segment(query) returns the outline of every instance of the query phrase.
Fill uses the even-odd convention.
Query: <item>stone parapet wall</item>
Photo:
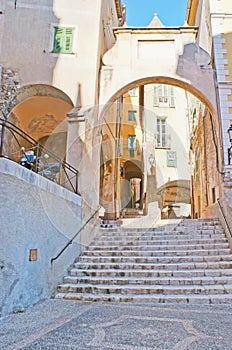
[[[0,186],[1,210],[0,279],[0,315],[4,315],[30,306],[43,299],[50,298],[57,285],[62,279],[67,267],[71,265],[76,257],[80,254],[83,237],[79,235],[61,256],[51,265],[51,261],[60,251],[82,226],[82,201],[81,197],[9,160],[0,157]]]

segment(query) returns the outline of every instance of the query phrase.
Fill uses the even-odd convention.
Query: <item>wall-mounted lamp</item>
[[[231,145],[229,149],[228,147],[228,162],[229,166],[231,164],[232,152],[232,120],[230,124],[230,125],[227,131],[228,132],[229,140]]]

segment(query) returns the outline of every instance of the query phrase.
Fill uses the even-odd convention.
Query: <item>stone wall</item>
[[[50,298],[55,289],[57,284],[62,278],[68,267],[80,253],[83,241],[88,238],[83,234],[78,236],[75,240],[59,258],[51,264],[51,259],[55,257],[80,228],[82,224],[82,202],[81,197],[7,159],[0,158],[0,187],[1,211],[0,280],[0,315],[4,315],[30,306],[43,299]]]
[[[1,115],[2,113],[4,117],[6,117],[14,106],[14,99],[20,86],[20,83],[18,73],[13,71],[13,70],[2,67],[0,67],[0,72],[1,76],[0,81],[0,105]]]
[[[222,171],[220,147],[219,128],[218,124],[213,123],[210,113],[206,109],[204,115],[199,115],[198,124],[194,131],[191,146],[194,162],[193,167],[194,173],[193,173],[192,204],[192,213],[193,217],[198,218],[217,216],[218,210],[217,199],[222,197],[222,192]]]

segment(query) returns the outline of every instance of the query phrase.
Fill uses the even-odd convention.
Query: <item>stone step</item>
[[[93,294],[89,293],[85,294],[81,293],[58,293],[56,296],[57,299],[69,299],[88,302],[123,302],[146,303],[177,303],[200,304],[232,304],[232,294],[216,294],[202,295],[197,294],[169,295],[160,294],[138,295],[134,295],[126,294],[128,295],[116,294]]]
[[[194,234],[201,233],[199,234],[206,233],[223,233],[224,231],[222,227],[220,226],[207,226],[197,227],[191,226],[189,227],[182,226],[178,227],[173,227],[167,228],[169,227],[155,228],[141,228],[143,229],[137,228],[132,229],[126,228],[122,228],[118,227],[117,229],[112,228],[110,229],[99,229],[96,237],[103,236],[108,236],[119,235],[117,236],[129,235],[134,236],[132,235],[150,234],[154,235],[155,234],[167,234],[174,233],[178,234],[185,233],[190,233]]]
[[[189,227],[194,226],[198,227],[199,226],[220,226],[221,228],[221,224],[219,219],[214,220],[208,219],[202,219],[204,220],[198,219],[191,219],[189,220],[182,220],[179,222],[178,222],[177,226],[187,226]]]
[[[151,232],[160,231],[164,232],[166,231],[185,230],[185,229],[189,231],[190,230],[218,230],[223,231],[223,229],[220,223],[194,223],[188,222],[190,223],[185,223],[179,222],[181,223],[165,225],[161,225],[154,227],[150,226],[144,227],[129,227],[117,225],[114,225],[114,227],[107,227],[107,229],[106,229],[102,227],[99,228],[99,232],[105,233],[109,233],[114,231],[117,232],[130,232],[134,233],[139,232],[145,232],[149,231]]]
[[[153,250],[151,251],[158,250],[188,250],[203,249],[201,250],[210,249],[228,249],[229,245],[227,242],[205,243],[203,242],[199,243],[200,242],[196,243],[197,242],[191,244],[180,242],[178,245],[176,241],[173,241],[173,244],[164,241],[162,244],[156,244],[148,245],[139,243],[137,244],[132,245],[114,246],[103,246],[91,245],[85,248],[84,254],[88,251],[103,251],[105,250],[118,252],[116,251],[131,250],[135,250],[133,251],[142,250],[140,251],[149,250]]]
[[[211,237],[205,238],[197,237],[193,240],[189,237],[177,238],[173,237],[169,239],[165,239],[162,237],[158,238],[147,239],[141,238],[136,240],[130,239],[123,239],[119,240],[115,239],[106,240],[108,239],[103,240],[93,241],[88,247],[97,246],[103,247],[107,246],[111,247],[112,246],[119,246],[117,247],[129,245],[130,246],[135,246],[133,245],[139,246],[148,245],[146,246],[153,245],[171,245],[169,244],[174,245],[174,241],[176,245],[186,244],[182,242],[190,241],[189,242],[195,241],[199,241],[199,242],[207,240],[209,244],[214,243],[215,239]],[[216,240],[225,238],[221,236],[216,238]]]
[[[128,294],[136,294],[140,295],[155,294],[162,294],[166,295],[170,294],[174,295],[185,294],[207,294],[205,295],[214,294],[232,294],[232,284],[212,285],[176,285],[164,285],[160,286],[158,285],[154,285],[150,286],[141,284],[137,285],[114,285],[112,284],[108,285],[98,284],[94,285],[88,284],[63,283],[63,284],[58,285],[58,292],[65,293],[71,292],[72,293],[85,293],[108,294],[113,294],[117,293],[125,295]]]
[[[162,238],[155,240],[148,241],[144,240],[140,241],[134,240],[135,241],[121,242],[120,244],[116,244],[116,242],[99,241],[95,241],[90,245],[86,247],[87,250],[92,249],[103,249],[107,248],[112,250],[115,249],[115,250],[122,249],[125,247],[129,247],[133,248],[134,246],[136,247],[143,248],[148,246],[157,247],[162,246],[160,247],[165,246],[165,248],[169,246],[179,246],[183,245],[187,246],[196,245],[202,245],[209,244],[207,245],[222,244],[226,244],[228,247],[228,242],[226,238],[220,236],[220,238],[216,239],[203,239],[205,238],[197,239],[179,239],[163,240]]]
[[[211,229],[207,228],[196,229],[194,228],[190,229],[183,227],[182,228],[174,229],[168,229],[164,230],[160,229],[151,229],[149,228],[141,230],[139,229],[134,230],[124,229],[104,229],[105,230],[100,229],[95,237],[98,239],[100,237],[116,237],[114,236],[121,237],[137,237],[142,235],[146,236],[159,235],[175,235],[177,236],[187,234],[193,235],[222,234],[224,233],[223,229],[214,227],[210,228]]]
[[[212,269],[208,268],[204,269],[197,269],[193,267],[193,269],[183,270],[171,270],[151,269],[153,270],[147,269],[148,270],[142,269],[134,269],[136,268],[128,269],[114,269],[110,268],[102,269],[85,269],[71,268],[69,272],[69,276],[84,277],[82,276],[97,277],[111,277],[111,279],[116,277],[133,277],[137,278],[139,277],[143,278],[170,277],[180,278],[209,277],[228,277],[232,276],[232,268],[224,268]]]
[[[210,227],[203,227],[199,228],[191,227],[191,228],[182,226],[184,227],[173,228],[167,229],[155,229],[151,228],[143,229],[125,229],[121,228],[119,231],[118,227],[116,231],[116,229],[100,229],[96,237],[105,236],[112,236],[116,235],[121,236],[137,236],[143,234],[151,235],[158,234],[181,234],[185,233],[196,234],[219,233],[219,234],[224,232],[222,228],[214,226]]]
[[[57,298],[72,299],[87,301],[121,301],[144,302],[176,302],[217,304],[222,303],[232,303],[232,256],[227,239],[218,219],[204,220],[184,220],[179,223],[164,227],[137,229],[125,229],[121,227],[100,229],[99,233],[91,245],[87,246],[64,279],[63,283],[58,286]]]
[[[102,277],[94,277],[88,276],[82,277],[68,276],[64,278],[64,284],[82,284],[101,285],[99,284],[108,285],[141,285],[145,286],[150,285],[148,286],[162,285],[166,286],[167,285],[177,286],[188,285],[202,285],[200,286],[209,285],[225,285],[227,284],[232,285],[232,276],[216,277],[207,276],[201,277],[140,277],[142,276],[136,277],[115,277],[110,279],[106,277],[108,276]]]
[[[148,264],[161,263],[167,263],[165,264],[184,262],[211,262],[230,261],[232,264],[232,259],[231,255],[227,254],[225,255],[207,255],[203,256],[199,255],[190,255],[192,256],[187,255],[181,256],[183,255],[177,256],[170,255],[166,256],[122,256],[88,256],[84,255],[79,257],[80,262],[103,263],[142,263]]]
[[[185,249],[187,250],[178,250],[180,249],[172,250],[152,250],[154,251],[146,250],[118,250],[113,252],[110,250],[98,250],[88,251],[88,250],[84,252],[85,257],[97,257],[95,256],[102,257],[121,257],[119,256],[128,257],[157,257],[175,255],[176,257],[179,256],[197,256],[195,255],[202,256],[213,256],[230,254],[231,250],[229,248],[225,249],[201,249],[200,247],[193,250]]]
[[[137,242],[150,242],[164,240],[162,241],[177,240],[193,240],[191,239],[197,240],[206,239],[209,241],[215,239],[220,239],[224,238],[222,234],[211,234],[201,235],[181,234],[177,235],[173,234],[163,235],[151,235],[150,236],[146,235],[139,236],[136,238],[128,236],[119,237],[117,236],[101,237],[97,239],[94,240],[92,244],[95,244],[97,241],[99,246],[105,243],[109,244],[110,243],[120,244],[124,242],[126,243],[131,241],[132,242],[136,241]]]
[[[175,223],[163,225],[158,225],[155,227],[148,226],[146,227],[130,227],[122,226],[123,221],[122,223],[121,221],[119,225],[111,225],[115,227],[110,227],[108,226],[106,231],[104,227],[100,227],[100,232],[109,232],[113,231],[118,232],[117,230],[120,229],[121,232],[125,231],[130,232],[143,232],[148,231],[148,230],[153,232],[159,230],[159,231],[176,230],[184,228],[185,229],[191,230],[192,229],[196,230],[201,229],[216,229],[223,230],[220,222],[218,221],[195,222],[190,220],[189,222],[181,221],[179,223],[178,219],[176,223]],[[106,222],[106,224],[110,224],[108,223]]]
[[[127,262],[115,263],[111,262],[105,263],[107,262],[101,262],[95,263],[91,261],[89,262],[78,262],[74,263],[74,268],[83,269],[114,269],[118,270],[135,269],[139,269],[148,271],[153,270],[182,270],[205,269],[232,269],[232,261],[204,262],[191,262],[185,263],[187,262],[165,263],[143,263]]]

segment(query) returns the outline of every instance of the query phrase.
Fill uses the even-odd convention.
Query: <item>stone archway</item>
[[[114,99],[120,96],[123,92],[123,87],[130,90],[137,83],[141,85],[147,84],[150,82],[159,82],[162,78],[162,83],[171,84],[181,87],[192,93],[205,103],[210,105],[212,111],[217,110],[214,74],[213,68],[210,64],[211,60],[210,53],[202,49],[196,42],[197,28],[189,26],[175,28],[157,28],[153,27],[145,28],[130,28],[124,27],[115,29],[116,42],[112,49],[107,52],[103,57],[103,65],[101,71],[101,80],[100,105],[103,106]]]
[[[202,49],[196,42],[197,28],[185,26],[178,28],[130,28],[124,27],[115,29],[116,41],[114,47],[105,54],[102,60],[103,64],[101,70],[99,108],[98,117],[95,124],[93,133],[91,127],[92,142],[91,147],[93,151],[89,158],[93,160],[92,167],[93,173],[91,177],[96,179],[93,191],[96,194],[96,182],[99,186],[100,173],[96,174],[96,169],[100,169],[99,165],[100,159],[99,137],[104,121],[104,117],[112,106],[114,102],[127,91],[137,86],[142,90],[144,85],[149,84],[167,84],[181,88],[197,97],[206,106],[208,113],[212,118],[213,130],[209,122],[207,126],[211,133],[211,139],[214,139],[215,143],[209,146],[214,149],[217,147],[217,159],[219,166],[213,163],[212,171],[218,172],[218,168],[222,168],[222,147],[221,128],[217,110],[216,93],[214,71],[211,62],[210,54]],[[79,130],[78,135],[83,132],[81,126],[84,120],[90,119],[87,115],[94,114],[90,111],[78,111]],[[83,196],[88,198],[88,203],[93,202],[89,198],[89,180],[85,179],[85,174],[81,175],[83,181]],[[149,169],[150,165],[145,160],[145,169]],[[141,99],[140,104],[141,108],[140,112],[143,113],[143,104]],[[212,149],[208,149],[204,152],[212,153]],[[86,158],[86,154],[82,154],[80,159]],[[218,184],[219,190],[219,194],[221,189]],[[97,152],[98,158],[95,157]],[[91,131],[87,130],[87,134]]]
[[[9,106],[10,109],[7,116],[7,121],[11,122],[17,127],[27,134],[42,145],[42,147],[46,146],[51,152],[61,159],[65,158],[67,133],[66,114],[72,109],[73,105],[70,98],[64,93],[62,91],[51,86],[37,84],[21,87],[16,93]],[[4,136],[4,151],[8,157],[18,162],[21,154],[19,147],[30,148],[30,145],[21,138],[17,136],[18,140],[14,137],[6,130]],[[41,148],[39,152],[43,152]]]
[[[136,86],[143,90],[144,84],[149,83],[149,84],[154,83],[166,84],[184,89],[184,90],[189,92],[199,99],[205,106],[207,111],[205,117],[206,123],[207,124],[203,127],[208,129],[203,132],[209,134],[205,137],[210,138],[212,142],[213,138],[216,145],[211,142],[211,145],[209,145],[210,142],[205,145],[201,145],[206,148],[204,150],[203,147],[201,152],[205,154],[204,159],[207,159],[206,153],[210,159],[212,153],[215,153],[215,147],[217,147],[217,154],[213,154],[213,158],[215,158],[215,161],[213,160],[212,166],[209,171],[209,176],[217,178],[212,180],[208,181],[209,192],[211,184],[216,182],[217,192],[219,196],[222,191],[221,182],[220,178],[221,174],[219,170],[222,166],[221,143],[221,137],[220,124],[219,119],[217,113],[212,104],[207,97],[203,95],[201,91],[198,90],[194,87],[187,83],[177,79],[166,77],[157,76],[155,77],[150,77],[139,79],[137,81],[129,83],[125,86],[121,87],[119,91],[112,96],[107,103],[102,109],[102,113],[100,117],[100,121],[102,118],[112,104],[115,99],[121,94],[122,94]],[[145,181],[149,182],[154,177],[153,185],[155,186],[156,180],[154,176],[147,174],[147,178]],[[202,210],[201,216],[207,216],[207,209],[205,209],[204,214]],[[154,201],[152,200],[148,200],[150,193],[146,193],[148,203]],[[147,170],[149,167],[149,162],[144,166]],[[143,105],[139,107],[141,107],[141,114],[143,114]],[[209,121],[212,118],[213,128]],[[219,164],[219,169],[218,167],[217,160]],[[194,178],[191,179],[194,181]],[[151,196],[154,197],[155,201],[155,196]],[[207,166],[209,167],[209,163]],[[210,206],[209,204],[206,205]]]
[[[182,180],[176,180],[174,181],[169,181],[157,189],[157,193],[159,205],[161,212],[161,217],[164,218],[176,217],[190,216],[190,210],[188,210],[188,206],[191,202],[191,190],[190,181]],[[180,208],[184,206],[187,208]]]

